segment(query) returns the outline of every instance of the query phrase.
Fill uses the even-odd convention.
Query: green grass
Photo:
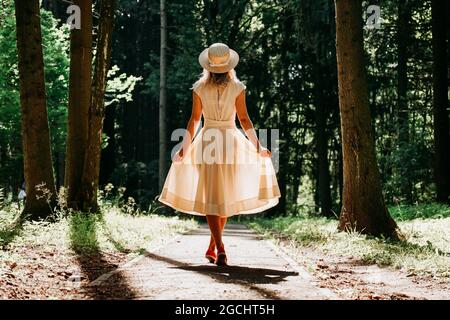
[[[346,233],[337,231],[337,221],[320,217],[298,216],[290,216],[271,219],[257,218],[247,224],[266,236],[290,241],[298,247],[312,247],[320,250],[324,253],[349,256],[359,259],[362,263],[388,266],[419,274],[430,274],[434,276],[446,278],[450,277],[450,207],[436,204],[430,205],[392,207],[391,212],[396,219],[407,240],[401,241],[394,241],[387,239],[380,239],[368,236],[355,232]]]
[[[408,206],[409,205],[399,205],[390,207],[389,210],[391,214],[394,219],[402,221],[407,220],[412,220],[421,218],[426,219],[435,219],[446,218],[450,217],[450,206],[442,204],[434,203],[432,204],[424,204]]]
[[[14,240],[14,238],[20,234],[22,226],[22,223],[20,218],[19,211],[15,208],[5,208],[0,210],[0,249],[5,246],[9,243]]]
[[[89,254],[101,251],[108,252],[138,253],[145,249],[150,243],[163,241],[179,233],[196,227],[197,223],[192,220],[184,220],[177,217],[166,217],[154,215],[139,215],[133,216],[123,213],[118,209],[112,208],[102,215],[74,214],[59,218],[56,222],[40,221],[27,221],[22,224],[20,230],[12,224],[15,214],[10,211],[2,211],[3,217],[0,222],[0,260],[8,256],[11,261],[13,255],[20,260],[20,251],[25,248],[30,249],[37,246],[62,251],[69,251],[79,254]]]

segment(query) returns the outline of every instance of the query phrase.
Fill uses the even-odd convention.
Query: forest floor
[[[405,237],[404,241],[394,241],[369,237],[356,232],[337,232],[337,220],[304,215],[281,217],[270,219],[256,219],[246,224],[271,240],[316,278],[320,286],[331,290],[342,299],[450,299],[450,206],[433,205],[397,206],[390,210]]]
[[[0,298],[7,299],[242,299],[450,299],[450,255],[447,251],[449,246],[450,217],[444,215],[398,221],[407,238],[405,242],[391,242],[385,239],[374,239],[355,233],[336,233],[336,221],[318,218],[294,216],[270,219],[243,220],[250,228],[233,222],[227,225],[224,236],[230,267],[219,267],[208,263],[203,255],[209,239],[208,228],[193,221],[152,215],[131,216],[111,209],[102,216],[89,216],[76,215],[60,219],[56,222],[28,222],[18,230],[8,229],[0,222]]]
[[[86,216],[77,214],[59,219],[54,223],[43,221],[27,222],[20,226],[14,225],[14,217],[8,217],[9,212],[0,211],[0,299],[79,299],[85,296],[86,285],[101,275],[116,269],[125,262],[138,256],[146,250],[152,250],[165,243],[180,233],[197,227],[197,223],[192,220],[184,220],[173,217],[150,215],[130,216],[113,207],[102,216],[98,215]]]

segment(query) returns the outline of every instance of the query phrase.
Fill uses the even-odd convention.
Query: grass
[[[450,278],[450,206],[432,204],[430,205],[402,206],[391,208],[391,212],[405,236],[406,241],[392,241],[388,239],[381,239],[368,236],[355,232],[346,233],[337,231],[337,221],[319,217],[313,217],[305,215],[281,217],[270,219],[259,218],[247,223],[251,227],[269,237],[291,241],[298,247],[311,247],[320,250],[324,253],[353,257],[366,264],[376,264],[382,266],[389,266],[417,274],[426,274],[441,278]]]
[[[20,209],[12,204],[0,210],[0,298],[15,299],[84,299],[88,296],[94,299],[104,299],[103,293],[88,286],[89,282],[107,272],[114,270],[120,265],[151,248],[164,243],[179,233],[198,227],[196,220],[134,212],[132,216],[121,208],[110,206],[103,206],[103,214],[60,213],[49,221],[20,221],[19,216]],[[129,286],[128,281],[118,273],[115,278],[115,290],[125,297],[131,298],[135,295],[133,288]]]
[[[399,205],[389,208],[389,210],[394,219],[402,221],[408,220],[421,219],[437,219],[446,218],[450,217],[450,206],[442,204],[435,203],[431,204],[424,204],[408,206],[409,205]]]
[[[5,246],[9,243],[14,240],[14,238],[20,234],[22,226],[22,221],[21,221],[18,208],[12,207],[14,208],[8,208],[11,210],[5,209],[0,209],[0,249]]]
[[[133,216],[122,213],[119,209],[111,208],[103,215],[88,215],[76,213],[59,219],[55,222],[39,221],[27,221],[22,224],[20,230],[12,224],[15,214],[10,211],[3,211],[0,223],[0,260],[4,258],[13,259],[20,259],[20,251],[25,248],[42,247],[50,249],[58,249],[58,251],[71,251],[77,254],[88,254],[99,251],[110,252],[133,253],[137,254],[141,252],[150,244],[163,241],[179,233],[194,228],[197,224],[192,220],[183,220],[176,217],[166,217],[154,215],[141,215]]]

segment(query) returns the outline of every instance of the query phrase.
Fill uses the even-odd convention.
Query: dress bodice
[[[257,150],[250,140],[236,127],[235,119],[236,115],[236,97],[246,88],[240,81],[230,81],[223,90],[219,90],[214,86],[196,83],[193,88],[202,101],[204,125],[192,141],[180,161],[172,163],[161,193],[157,200],[179,211],[194,215],[228,217],[240,214],[250,214],[262,212],[276,205],[281,195],[273,165],[270,158],[260,156]]]
[[[236,113],[235,102],[237,97],[246,87],[241,81],[232,80],[227,83],[226,87],[222,88],[210,84],[198,83],[194,84],[193,89],[201,99],[202,103],[203,115],[206,122],[208,119],[218,121],[230,121],[235,119]]]

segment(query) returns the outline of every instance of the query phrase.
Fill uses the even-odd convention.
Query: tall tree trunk
[[[450,135],[448,93],[448,67],[446,38],[447,18],[446,13],[449,5],[446,1],[436,0],[432,0],[432,35],[433,57],[433,99],[434,123],[435,170],[434,171],[437,193],[436,198],[438,202],[446,203],[450,203]]]
[[[20,101],[22,116],[22,135],[24,166],[24,173],[27,196],[23,213],[34,218],[44,218],[50,214],[55,203],[56,195],[51,150],[48,118],[46,104],[46,97],[40,16],[39,0],[16,0],[15,5],[18,58],[20,93]],[[41,185],[50,192],[49,197],[36,197],[42,195],[42,191],[37,190],[37,185]]]
[[[400,233],[395,222],[391,217],[384,203],[379,177],[371,126],[366,72],[364,64],[363,41],[363,33],[361,17],[362,9],[361,0],[335,0],[336,10],[336,41],[338,72],[339,100],[343,151],[343,170],[344,176],[343,205],[338,230],[356,230],[366,234],[377,236],[383,235],[395,238],[399,237]]]
[[[407,68],[408,48],[410,29],[411,9],[408,0],[399,0],[398,7],[397,34],[397,46],[398,50],[397,57],[398,61],[397,68],[397,107],[398,129],[398,148],[405,148],[409,143],[409,115],[407,95],[408,85]],[[404,196],[407,203],[412,203],[412,183],[410,179],[407,179],[408,172],[403,169],[402,163],[399,163],[400,168],[397,168],[400,177],[405,177],[402,183],[399,191],[401,196]],[[407,157],[404,161],[410,161]]]
[[[338,154],[337,175],[338,187],[339,193],[339,197],[338,201],[339,207],[342,207],[343,203],[343,165],[342,150],[342,146],[339,151],[338,149]]]
[[[102,134],[102,130],[105,113],[104,99],[107,80],[107,75],[111,58],[111,39],[113,28],[115,5],[115,0],[102,0],[100,6],[100,14],[99,31],[98,35],[94,74],[92,85],[92,92],[91,105],[89,111],[88,134],[87,149],[85,154],[84,167],[82,179],[82,208],[84,212],[91,211],[95,212],[99,210],[97,199],[97,193],[99,181]]]
[[[165,180],[167,163],[166,165],[167,150],[166,127],[167,90],[167,80],[166,75],[167,63],[166,59],[167,39],[167,28],[166,5],[166,0],[160,0],[161,33],[160,52],[160,88],[159,111],[159,190],[161,190]]]
[[[76,210],[81,210],[82,178],[88,135],[88,126],[89,108],[91,101],[92,47],[92,0],[75,0],[74,4],[79,6],[81,10],[81,29],[72,29],[71,34],[70,59],[69,96],[68,121],[67,134],[65,179],[65,185],[68,189],[67,194],[67,198],[68,206]]]

